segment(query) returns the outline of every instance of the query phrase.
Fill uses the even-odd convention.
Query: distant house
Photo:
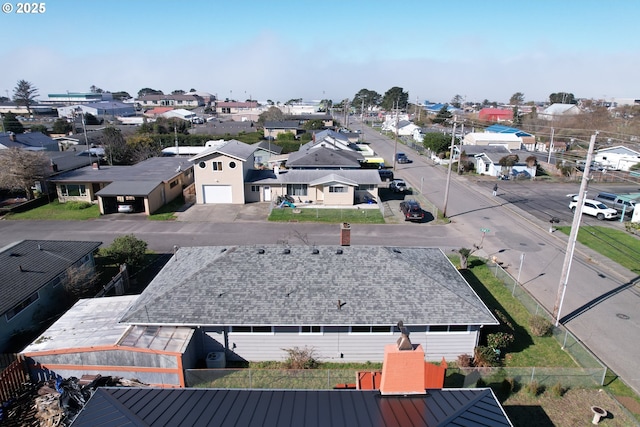
[[[11,132],[0,133],[0,149],[14,148],[18,148],[29,151],[59,151],[59,146],[57,141],[46,135],[40,132],[30,132],[18,134]]]
[[[59,202],[76,201],[97,202],[103,215],[118,212],[118,205],[132,205],[135,212],[142,212],[149,215],[165,204],[182,194],[182,190],[193,182],[193,166],[185,159],[177,157],[153,157],[132,166],[105,166],[95,162],[92,165],[57,175],[49,180],[56,186]]]
[[[625,171],[629,171],[632,166],[640,163],[640,152],[624,146],[616,146],[614,147],[602,148],[597,151],[594,157],[594,161],[598,163],[607,169]]]
[[[227,101],[217,101],[215,104],[215,112],[222,114],[232,114],[241,113],[241,112],[255,109],[258,107],[258,103],[254,101],[247,102]]]
[[[463,145],[495,146],[501,146],[506,148],[509,150],[514,150],[521,149],[522,145],[522,138],[513,133],[502,133],[480,132],[472,132],[465,135],[463,139]]]
[[[509,121],[513,120],[513,110],[509,109],[489,108],[482,108],[478,113],[478,117],[480,120],[492,122],[500,122]]]
[[[136,99],[134,102],[144,109],[151,107],[164,107],[193,108],[206,105],[203,98],[195,93],[189,93],[187,94],[152,95],[145,95]]]
[[[191,121],[197,115],[191,111],[180,108],[177,109],[173,109],[160,114],[160,116],[168,119],[172,118],[176,118],[187,121]]]
[[[551,120],[557,117],[566,116],[570,116],[580,114],[581,112],[580,108],[575,104],[568,104],[556,103],[549,106],[542,111],[538,113],[538,117],[544,119]]]
[[[302,148],[298,151],[290,153],[286,165],[289,169],[357,169],[361,168],[361,162],[364,161],[364,156],[356,151],[331,148],[323,144],[322,146],[310,147],[306,149]]]
[[[526,160],[532,153],[518,150],[510,150],[503,146],[462,145],[454,147],[455,156],[458,157],[462,152],[466,155],[468,160],[473,161],[476,173],[489,176],[500,177],[501,175],[514,176],[535,177],[537,168],[532,164],[528,164]],[[501,164],[502,160],[510,156],[518,156],[518,161],[509,166]]]
[[[279,134],[288,133],[293,134],[295,138],[304,132],[299,122],[295,120],[286,120],[284,121],[266,121],[264,125],[264,138],[269,139],[276,139]]]
[[[136,112],[133,104],[124,103],[119,101],[111,100],[113,101],[102,101],[83,104],[77,104],[58,108],[58,116],[64,118],[70,118],[75,117],[78,113],[85,114],[90,114],[99,119],[114,119],[120,116],[128,117],[131,116],[135,116]]]
[[[101,242],[25,240],[0,249],[0,321],[0,353],[4,351],[15,336],[27,331],[38,330],[52,314],[58,312],[65,297],[64,285],[69,282],[69,276],[81,272],[90,275],[94,274],[94,262],[93,253],[100,246]]]
[[[531,134],[520,129],[506,126],[499,124],[494,124],[484,129],[485,133],[513,134],[521,139],[523,145],[528,146],[535,144],[535,136]]]
[[[276,156],[280,156],[282,152],[282,147],[272,142],[268,141],[261,141],[252,145],[255,147],[254,156],[254,161],[256,166],[265,165],[271,162]]]

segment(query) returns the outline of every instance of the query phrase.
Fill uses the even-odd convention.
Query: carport
[[[155,181],[118,181],[110,184],[101,190],[97,192],[99,206],[102,214],[110,214],[118,212],[118,205],[132,205],[135,213],[144,213],[150,216],[149,205],[149,197],[162,184]]]

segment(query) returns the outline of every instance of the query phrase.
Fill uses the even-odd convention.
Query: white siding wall
[[[371,362],[383,362],[385,345],[395,343],[400,336],[399,332],[390,333],[350,334],[347,327],[325,327],[323,334],[299,334],[296,327],[282,327],[272,334],[247,334],[230,332],[228,336],[229,350],[237,356],[227,352],[228,361],[241,358],[250,361],[283,361],[287,355],[283,349],[308,346],[314,348],[316,357],[320,361]],[[439,361],[444,357],[448,361],[456,360],[460,354],[473,354],[478,335],[478,327],[468,332],[434,333],[413,332],[409,335],[413,344],[422,344],[426,354],[426,360]],[[222,335],[215,332],[207,332],[210,338],[222,344]]]

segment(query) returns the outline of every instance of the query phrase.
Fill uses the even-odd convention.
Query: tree
[[[181,95],[185,94],[185,91],[183,90],[177,89],[179,90],[175,90],[170,93],[173,95]]]
[[[550,103],[576,104],[577,102],[575,99],[574,94],[570,93],[563,92],[560,92],[556,93],[552,93],[549,97]]]
[[[89,113],[85,113],[84,116],[85,124],[88,125],[97,125],[101,124],[101,120],[100,120],[95,116]]]
[[[444,105],[437,114],[432,120],[433,123],[440,124],[444,123],[452,117],[452,115],[448,110],[448,106]]]
[[[39,132],[46,135],[49,135],[49,131],[47,127],[47,126],[39,124],[38,125],[34,125],[30,127],[30,131],[33,132]]]
[[[498,161],[499,165],[500,165],[504,168],[506,168],[510,172],[513,166],[518,163],[520,157],[516,154],[511,154],[503,157]]]
[[[401,87],[393,87],[384,94],[379,106],[385,110],[390,111],[397,108],[403,110],[406,108],[408,100],[408,92],[404,92]]]
[[[320,119],[316,119],[314,120],[310,120],[305,123],[302,127],[306,130],[317,130],[324,129],[324,121]]]
[[[320,101],[320,104],[318,108],[318,111],[325,112],[329,111],[332,107],[333,105],[333,101],[329,99],[324,99]]]
[[[516,92],[511,96],[510,101],[509,100],[510,105],[517,106],[522,105],[524,102],[524,94],[521,92]]]
[[[164,94],[161,90],[157,90],[150,88],[144,88],[138,91],[138,98],[142,97],[146,95],[164,95]]]
[[[451,137],[441,133],[434,133],[426,133],[423,138],[423,146],[427,149],[434,153],[439,153],[445,151],[449,148],[451,141]]]
[[[51,161],[42,151],[29,151],[16,148],[9,148],[0,151],[0,184],[0,188],[8,189],[14,191],[23,191],[26,195],[27,199],[32,199],[34,195],[33,187],[36,182],[40,182],[44,180],[50,175],[51,169]]]
[[[66,272],[66,280],[64,283],[64,287],[65,291],[77,299],[91,297],[95,294],[95,286],[98,280],[99,276],[90,265],[85,264],[81,266],[71,266]]]
[[[103,89],[100,88],[94,85],[93,84],[90,88],[90,92],[93,93],[104,93]]]
[[[278,107],[272,106],[266,111],[260,114],[257,123],[263,127],[266,121],[280,121],[284,119],[284,114]]]
[[[144,241],[137,238],[132,234],[120,236],[115,238],[111,245],[101,249],[100,254],[110,258],[114,264],[118,264],[119,265],[125,263],[132,268],[140,265],[144,259],[147,248],[147,243]]]
[[[57,134],[66,134],[72,131],[73,127],[67,120],[60,118],[53,123],[52,133]]]
[[[114,100],[119,100],[121,101],[131,99],[131,97],[129,93],[125,91],[115,91],[117,92],[112,92],[112,96]]]
[[[126,137],[126,143],[131,151],[130,155],[132,162],[137,163],[152,157],[160,157],[162,154],[162,147],[160,141],[156,140],[149,134],[137,134]]]
[[[103,130],[100,140],[105,152],[105,156],[109,165],[128,165],[133,164],[133,151],[129,145],[126,142],[119,130],[113,127],[108,127]]]
[[[4,96],[0,96],[0,103],[5,103],[10,101],[10,98]]]
[[[17,118],[15,114],[11,112],[7,112],[3,118],[3,126],[4,132],[12,132],[18,134],[24,133],[24,127],[20,121]]]
[[[26,107],[29,115],[31,115],[31,107],[35,102],[35,98],[38,94],[38,90],[29,82],[25,80],[19,80],[16,87],[14,89],[14,94],[13,101],[18,105],[22,105]]]
[[[464,100],[464,99],[461,95],[457,94],[452,98],[451,103],[451,105],[457,108],[461,108],[462,103]]]
[[[380,104],[382,96],[375,91],[366,89],[362,89],[355,94],[351,104],[355,107],[358,112],[362,113],[363,106],[365,111]]]
[[[520,115],[518,106],[517,105],[513,107],[512,112],[513,110],[513,115],[512,124],[515,126],[520,126],[522,123],[522,118]]]

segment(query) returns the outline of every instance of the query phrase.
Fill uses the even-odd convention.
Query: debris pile
[[[48,427],[69,426],[98,387],[108,386],[117,387],[143,387],[148,386],[136,380],[129,380],[116,377],[94,375],[90,376],[86,375],[80,379],[73,377],[66,379],[53,379],[36,384],[28,383],[23,384],[23,389],[16,397],[0,404],[0,427],[7,427],[30,426],[37,427]]]

